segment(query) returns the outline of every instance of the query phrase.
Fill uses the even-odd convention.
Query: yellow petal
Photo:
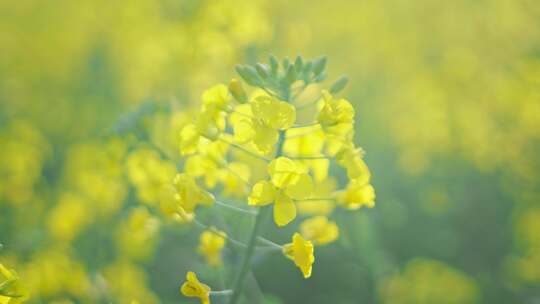
[[[274,206],[274,219],[275,223],[279,226],[284,226],[291,222],[296,216],[296,207],[293,201],[288,196],[283,193],[279,193],[276,197],[276,200]]]
[[[301,270],[305,278],[310,278],[312,270],[312,265],[315,259],[313,254],[314,250],[313,245],[310,241],[305,240],[300,234],[296,233],[293,236],[294,259],[295,263]]]
[[[313,181],[310,175],[306,174],[300,174],[297,178],[286,187],[286,191],[287,195],[296,200],[302,200],[310,197],[314,190],[314,186]]]
[[[247,200],[249,205],[261,206],[269,204],[273,202],[275,198],[276,192],[275,187],[268,181],[260,181],[254,185],[251,193]]]
[[[279,102],[277,109],[277,118],[271,123],[274,128],[281,130],[287,129],[291,127],[295,123],[296,119],[296,109],[291,104],[284,102]]]
[[[278,142],[279,133],[267,125],[263,123],[259,120],[252,120],[252,125],[254,132],[253,138],[253,142],[262,153],[267,154],[271,152],[274,146]]]
[[[254,137],[256,133],[256,132],[250,119],[243,119],[242,120],[238,120],[233,126],[233,130],[234,138],[235,141],[242,144],[251,141]]]
[[[267,96],[259,96],[251,103],[253,115],[275,130],[281,130],[286,129],[293,125],[296,119],[296,109],[289,103],[277,100]]]
[[[188,124],[181,130],[180,135],[180,151],[182,155],[188,154],[196,152],[199,141],[200,136],[195,125],[193,124]]]
[[[339,229],[335,222],[328,221],[328,219],[324,216],[318,216],[305,220],[300,226],[300,230],[303,237],[312,241],[318,245],[323,245],[332,242],[338,238],[339,233]]]
[[[202,96],[203,104],[207,106],[214,106],[222,110],[226,110],[226,107],[230,99],[228,88],[223,84],[218,84],[203,92]]]
[[[268,171],[272,179],[272,181],[276,187],[281,188],[285,187],[296,179],[300,173],[305,173],[301,166],[294,161],[288,158],[284,157],[279,157],[271,162],[268,167]]]

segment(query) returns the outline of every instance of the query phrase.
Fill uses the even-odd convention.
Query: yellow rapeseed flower
[[[348,178],[351,179],[358,179],[360,182],[365,183],[369,182],[371,175],[369,170],[363,159],[364,151],[360,148],[355,148],[353,144],[345,144],[336,155],[336,159],[337,163],[346,169]]]
[[[290,259],[294,261],[295,265],[300,268],[305,278],[310,278],[312,271],[312,265],[315,259],[314,254],[314,248],[312,242],[304,239],[299,233],[295,233],[292,239],[292,243],[287,244],[283,246],[283,254]]]
[[[271,181],[261,181],[255,184],[248,199],[248,205],[262,206],[274,203],[274,221],[279,226],[284,226],[293,220],[296,216],[296,206],[294,200],[300,200],[309,198],[313,191],[313,182],[311,176],[306,173],[304,168],[296,162],[286,157],[279,157],[271,162],[268,167]]]
[[[188,213],[193,213],[195,209],[198,205],[203,205],[208,206],[213,204],[215,199],[213,195],[198,186],[194,178],[187,174],[183,173],[181,174],[177,174],[173,182],[176,191],[175,198],[178,204]]]
[[[353,128],[355,111],[350,102],[344,99],[336,99],[327,91],[323,91],[323,105],[320,111],[317,119],[327,134],[328,133],[334,135],[344,135],[350,132]]]
[[[222,111],[229,111],[229,103],[231,100],[227,86],[223,84],[219,84],[214,86],[203,92],[202,96],[203,106],[206,108],[215,108]]]
[[[186,282],[183,283],[180,290],[183,295],[189,297],[194,297],[199,298],[202,304],[210,304],[210,298],[209,300],[211,290],[209,286],[199,281],[195,273],[191,271],[189,271],[186,276]]]
[[[349,209],[357,209],[363,206],[370,208],[374,207],[375,203],[375,193],[374,188],[369,184],[361,180],[355,179],[351,180],[344,191],[338,195],[339,202],[345,207]]]
[[[238,111],[231,120],[234,132],[234,138],[240,142],[244,142],[253,141],[259,151],[265,154],[270,153],[278,140],[279,134],[278,130],[285,130],[291,127],[296,121],[296,109],[290,104],[265,95],[260,95],[251,100],[249,109],[243,105],[237,106]]]

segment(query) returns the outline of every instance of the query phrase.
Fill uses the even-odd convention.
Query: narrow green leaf
[[[319,75],[324,71],[326,66],[327,58],[326,56],[322,56],[318,58],[313,62],[313,71],[314,75]]]
[[[346,86],[348,82],[348,77],[344,76],[339,77],[330,88],[329,92],[330,91],[333,94],[337,93],[344,89]]]

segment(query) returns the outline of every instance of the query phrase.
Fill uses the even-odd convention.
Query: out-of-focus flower
[[[211,194],[198,186],[194,178],[186,174],[177,174],[173,182],[176,193],[175,198],[180,207],[181,207],[188,213],[193,213],[196,207],[199,205],[209,206],[213,204],[215,200],[212,194]]]
[[[480,295],[477,287],[475,281],[464,273],[438,261],[423,259],[418,259],[409,262],[402,273],[393,275],[383,280],[379,287],[379,293],[383,303],[401,304],[410,303],[426,304],[430,303],[457,304],[477,303]]]
[[[338,200],[340,204],[349,209],[357,209],[364,206],[370,208],[374,207],[375,203],[374,201],[375,197],[375,193],[374,189],[371,185],[359,180],[354,179],[350,181],[345,190],[338,195]]]
[[[226,243],[226,236],[225,232],[216,229],[211,226],[210,230],[206,230],[201,233],[199,240],[198,252],[205,257],[208,264],[212,266],[218,266],[222,264],[221,256],[221,252]]]
[[[194,297],[199,298],[202,304],[210,304],[210,298],[209,300],[211,290],[209,286],[205,284],[200,282],[194,272],[189,271],[186,276],[186,282],[183,283],[180,289],[181,293],[185,296],[190,297]]]
[[[301,223],[300,227],[301,235],[306,239],[312,241],[316,245],[324,245],[330,243],[334,241],[338,238],[339,234],[339,229],[336,223],[328,220],[325,216],[317,216],[306,220]]]

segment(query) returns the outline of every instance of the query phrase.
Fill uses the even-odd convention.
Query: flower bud
[[[233,78],[230,82],[228,88],[231,94],[238,102],[243,103],[247,102],[247,97],[246,93],[243,88],[242,83],[238,80]]]

